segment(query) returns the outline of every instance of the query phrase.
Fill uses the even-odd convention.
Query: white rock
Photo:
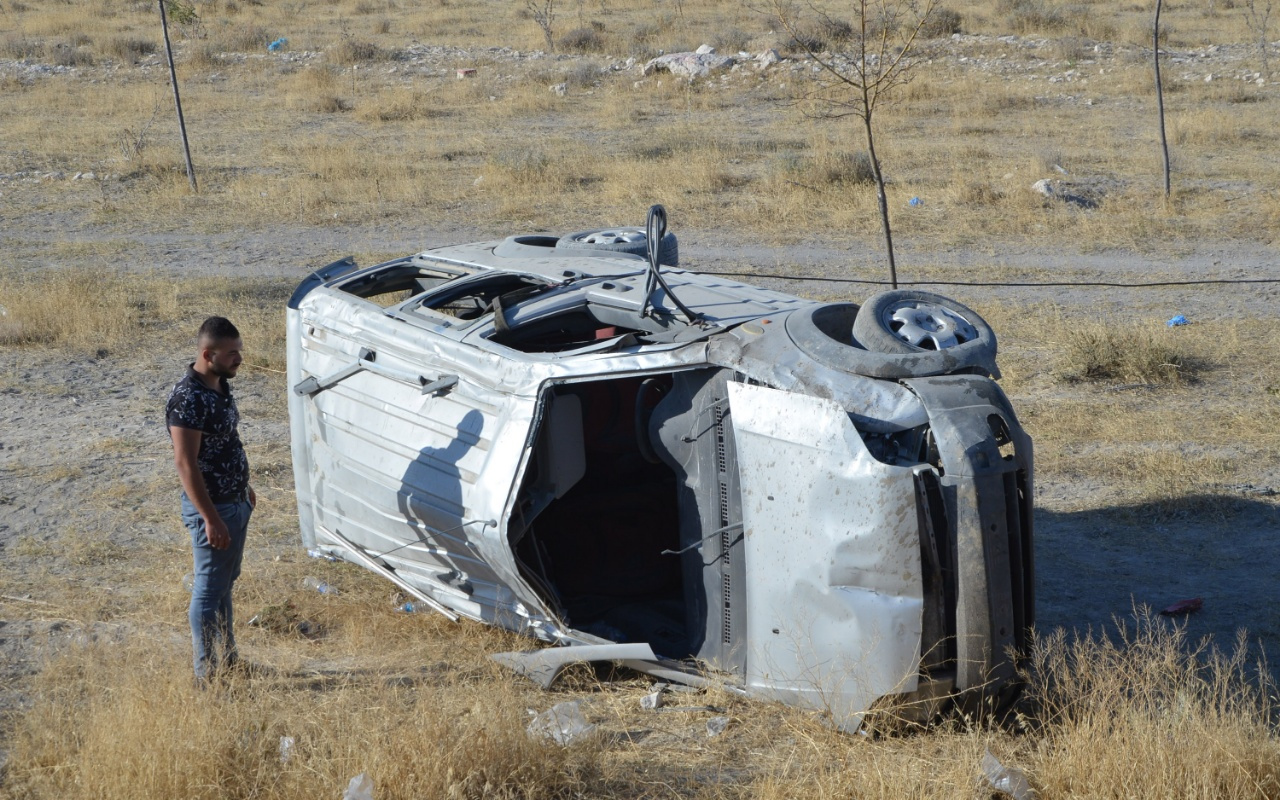
[[[713,54],[683,53],[658,56],[646,63],[642,71],[643,76],[663,71],[692,80],[709,75],[712,72],[730,68],[734,62],[732,57]]]
[[[716,49],[710,45],[702,44],[695,51],[696,54],[701,55],[712,55],[716,53]]]

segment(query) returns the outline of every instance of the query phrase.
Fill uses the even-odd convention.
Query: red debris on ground
[[[1191,614],[1202,609],[1204,603],[1202,598],[1198,597],[1177,602],[1165,608],[1158,613],[1167,616]]]

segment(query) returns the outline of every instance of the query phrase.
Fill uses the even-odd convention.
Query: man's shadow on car
[[[408,466],[402,478],[397,500],[399,509],[409,524],[414,544],[422,547],[405,547],[404,557],[415,556],[425,565],[421,568],[437,580],[467,594],[474,590],[468,577],[477,565],[486,570],[469,552],[473,544],[468,537],[479,530],[481,522],[469,523],[469,511],[463,504],[463,481],[473,482],[475,474],[461,466],[461,462],[481,444],[485,420],[480,411],[473,409],[465,414],[457,425],[452,438],[445,447],[424,447]]]

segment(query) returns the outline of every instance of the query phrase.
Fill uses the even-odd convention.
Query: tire
[[[556,249],[571,251],[602,251],[606,253],[622,253],[647,258],[647,239],[644,229],[633,227],[618,227],[573,233],[560,238],[556,245]],[[659,263],[666,266],[677,267],[679,262],[677,237],[669,231],[663,236],[659,253]]]
[[[876,294],[867,300],[853,324],[852,335],[866,349],[877,352],[895,354],[916,354],[949,350],[957,352],[976,350],[988,352],[993,361],[997,352],[996,338],[991,328],[975,311],[951,299],[929,292],[910,290],[893,290]]]
[[[995,361],[995,341],[992,335],[988,341],[978,339],[960,346],[931,350],[917,348],[904,352],[883,352],[872,349],[855,334],[860,328],[859,323],[868,313],[869,303],[861,307],[852,303],[831,303],[797,310],[788,315],[784,323],[786,332],[797,348],[822,365],[851,374],[890,380],[938,376],[954,373],[980,373],[995,377],[1000,376]],[[989,332],[990,328],[982,321],[982,326]]]

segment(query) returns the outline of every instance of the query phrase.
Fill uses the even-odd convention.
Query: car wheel
[[[996,339],[989,325],[973,310],[951,299],[929,292],[910,290],[892,290],[877,294],[868,299],[853,324],[852,335],[866,349],[878,352],[896,354],[913,354],[951,349],[988,350],[993,358],[996,352]]]
[[[937,350],[914,348],[903,351],[895,343],[873,338],[869,345],[856,334],[867,323],[859,324],[869,313],[870,303],[861,307],[851,303],[831,303],[798,310],[787,316],[785,323],[786,332],[798,349],[825,366],[855,375],[892,380],[935,376],[958,372],[979,372],[995,377],[999,375],[995,362],[995,339],[984,321],[982,327],[988,335],[964,344]]]
[[[647,238],[644,229],[632,227],[618,227],[569,234],[559,239],[555,248],[565,250],[593,250],[616,253],[622,253],[647,258]],[[666,266],[678,267],[678,242],[674,233],[669,232],[662,238],[659,256],[659,263]]]

